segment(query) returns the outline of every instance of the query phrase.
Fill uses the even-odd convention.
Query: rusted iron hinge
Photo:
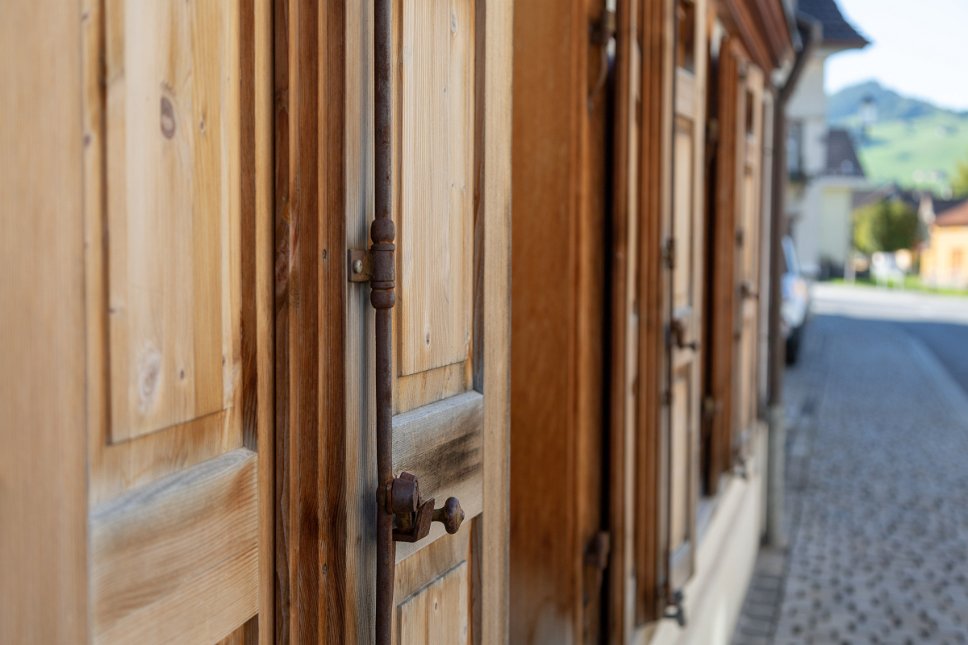
[[[665,611],[664,617],[675,620],[680,628],[684,628],[687,623],[684,607],[684,593],[680,590],[675,590],[670,599],[669,605]]]
[[[360,249],[349,249],[347,252],[347,273],[349,282],[360,283],[369,282],[372,278],[372,259],[369,251]]]
[[[703,416],[708,420],[710,420],[720,413],[723,407],[722,402],[710,396],[703,399],[702,408]]]
[[[610,554],[610,533],[606,531],[599,531],[592,539],[586,547],[584,557],[584,561],[586,565],[603,571],[607,568]]]
[[[589,25],[589,38],[592,44],[602,46],[607,45],[610,40],[616,36],[617,30],[617,23],[615,10],[603,9],[598,18],[592,21]]]
[[[676,263],[676,245],[675,238],[670,237],[665,240],[662,246],[661,257],[666,267],[671,270],[675,269]]]
[[[586,606],[595,598],[600,596],[605,571],[608,567],[610,554],[610,533],[606,531],[598,531],[585,547],[583,562],[585,566],[591,569],[591,578],[587,581],[584,591],[584,602]]]

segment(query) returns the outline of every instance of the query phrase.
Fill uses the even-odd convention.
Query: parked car
[[[793,240],[788,236],[783,239],[782,244],[785,266],[782,282],[781,326],[786,345],[786,361],[789,366],[797,361],[805,327],[809,316],[811,302],[810,285],[806,278],[802,275]]]

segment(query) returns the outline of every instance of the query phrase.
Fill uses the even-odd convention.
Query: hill
[[[968,113],[952,111],[923,100],[904,96],[873,81],[869,81],[843,89],[828,98],[827,118],[830,125],[847,128],[854,133],[859,155],[869,179],[879,183],[894,182],[907,188],[929,189],[942,194],[950,190],[950,181],[958,162],[968,161]],[[865,134],[862,127],[862,107],[865,97],[872,97],[876,110],[876,120]]]

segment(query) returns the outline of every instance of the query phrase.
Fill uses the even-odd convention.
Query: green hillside
[[[942,194],[950,190],[950,183],[958,162],[968,161],[968,114],[943,109],[921,100],[904,97],[872,81],[847,88],[828,98],[828,122],[832,125],[847,128],[854,132],[861,161],[869,178],[878,183],[894,182],[906,188],[929,189]],[[861,104],[865,96],[873,97],[877,110],[877,118],[864,137],[861,126]]]

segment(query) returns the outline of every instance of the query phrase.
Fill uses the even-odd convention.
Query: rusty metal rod
[[[371,303],[375,309],[376,409],[376,438],[378,483],[377,498],[377,551],[375,641],[378,645],[390,645],[393,602],[395,547],[393,536],[393,515],[389,506],[389,488],[393,482],[392,451],[391,310],[394,303],[394,230],[391,207],[391,52],[392,42],[390,0],[374,0],[374,67],[375,89],[374,114],[375,218],[371,227],[372,255]]]

